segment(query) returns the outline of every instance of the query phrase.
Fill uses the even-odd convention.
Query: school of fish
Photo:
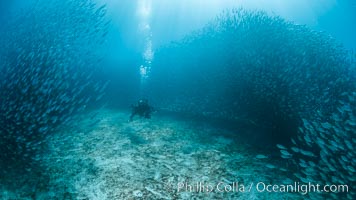
[[[356,169],[355,149],[356,143],[356,68],[354,55],[326,33],[312,30],[306,26],[287,21],[278,16],[270,15],[261,11],[251,11],[240,8],[226,11],[206,26],[181,40],[156,51],[151,76],[151,92],[159,106],[164,109],[223,119],[240,120],[240,116],[246,117],[256,125],[263,127],[270,127],[282,137],[283,133],[290,135],[287,143],[277,145],[289,171],[284,168],[280,169],[284,173],[293,174],[292,180],[304,183],[346,184],[350,187],[348,193],[309,193],[310,199],[338,199],[342,198],[355,199],[355,192],[350,188],[355,185]],[[267,168],[276,169],[270,163]]]
[[[106,6],[99,7],[89,0],[51,0],[51,2],[45,1],[40,1],[27,12],[18,13],[9,20],[0,36],[0,43],[2,47],[0,51],[0,129],[0,176],[12,173],[30,172],[39,167],[41,159],[39,155],[48,138],[56,129],[59,125],[63,126],[75,118],[75,114],[83,110],[87,107],[102,99],[108,83],[95,77],[95,73],[99,72],[101,68],[99,64],[100,54],[92,50],[104,43],[109,23],[105,18]]]

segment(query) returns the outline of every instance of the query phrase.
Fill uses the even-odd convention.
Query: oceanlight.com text
[[[294,182],[294,184],[267,184],[263,182],[258,182],[255,187],[258,192],[295,192],[303,194],[306,194],[311,192],[324,193],[342,193],[350,191],[348,185],[343,185],[327,184],[323,185],[319,184],[313,184],[309,182],[308,184],[303,184],[298,182]]]
[[[208,193],[212,192],[223,193],[238,192],[242,193],[247,192],[266,192],[273,193],[271,192],[282,193],[286,192],[299,193],[304,195],[311,192],[322,193],[348,193],[349,189],[348,185],[324,184],[325,185],[320,184],[306,183],[295,182],[291,184],[272,184],[261,182],[254,183],[254,182],[247,184],[246,183],[234,182],[229,183],[223,182],[214,183],[200,182],[189,183],[187,182],[180,182],[177,186],[177,192],[187,192]]]

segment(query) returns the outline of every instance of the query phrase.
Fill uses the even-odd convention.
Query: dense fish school
[[[356,169],[355,149],[356,143],[355,135],[356,131],[356,78],[355,57],[325,33],[314,31],[305,26],[292,24],[277,16],[270,16],[263,12],[236,9],[225,12],[202,29],[173,44],[156,51],[151,81],[152,94],[161,107],[171,111],[193,113],[197,115],[233,121],[240,123],[242,118],[254,125],[270,131],[274,137],[285,138],[281,141],[289,146],[278,145],[282,158],[286,159],[286,167],[295,170],[294,179],[304,182],[316,182],[321,181],[326,183],[355,185]],[[309,196],[316,199],[333,198],[338,199],[340,194],[326,194],[327,196],[313,193]],[[349,187],[349,193],[343,194],[350,199],[355,199],[355,192]]]
[[[11,177],[19,172],[37,170],[41,171],[40,164],[42,159],[39,155],[49,136],[59,125],[63,125],[74,119],[75,113],[83,110],[88,106],[99,100],[103,97],[106,84],[101,80],[95,80],[95,73],[99,71],[98,62],[99,57],[92,49],[104,42],[108,21],[104,19],[105,7],[98,7],[90,1],[84,0],[52,0],[50,4],[46,1],[38,1],[35,7],[24,15],[15,16],[4,26],[6,31],[0,34],[0,43],[2,47],[0,51],[0,122],[1,126],[0,133],[0,177],[5,176]]]

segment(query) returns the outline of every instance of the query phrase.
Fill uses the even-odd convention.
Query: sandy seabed
[[[140,199],[245,199],[249,200],[258,199],[303,199],[301,194],[289,193],[260,192],[255,188],[258,182],[269,184],[282,184],[288,173],[281,173],[272,166],[280,167],[268,155],[264,156],[250,144],[246,143],[243,135],[207,124],[165,116],[160,116],[158,112],[150,119],[143,119],[137,118],[132,122],[127,122],[130,112],[104,109],[83,114],[72,126],[63,128],[48,139],[46,150],[41,159],[45,171],[32,187],[26,186],[22,187],[21,180],[13,180],[20,182],[17,190],[10,190],[0,183],[1,199],[83,199],[93,200]]]

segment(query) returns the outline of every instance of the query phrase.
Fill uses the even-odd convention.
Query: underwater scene
[[[111,0],[0,0],[0,200],[98,200],[171,199],[314,200],[356,200],[356,2],[352,0]]]

